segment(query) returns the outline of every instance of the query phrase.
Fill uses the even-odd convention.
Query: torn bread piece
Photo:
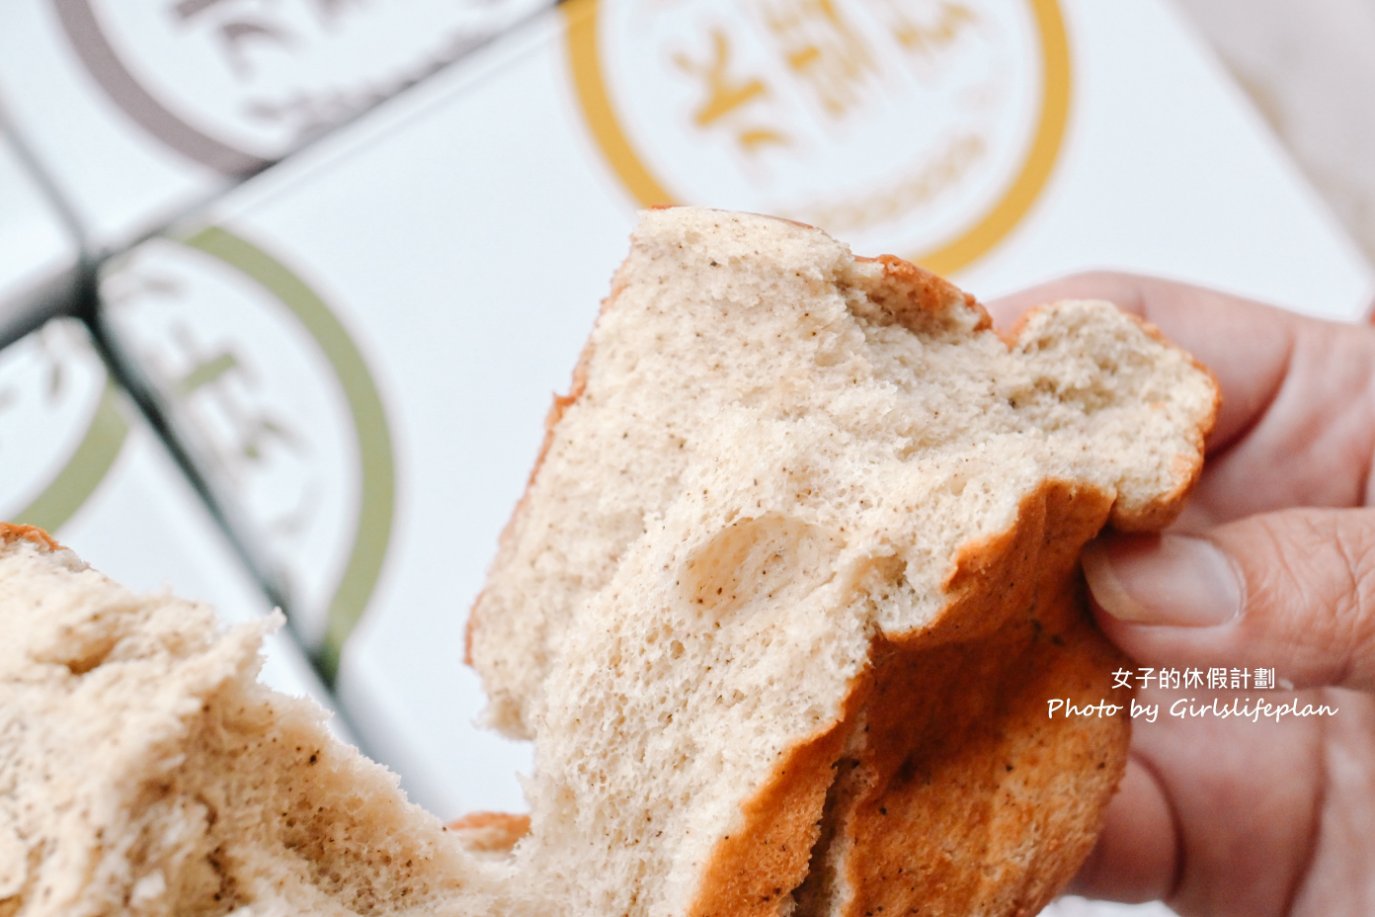
[[[1124,703],[1110,676],[1121,660],[1087,620],[1077,554],[1106,523],[1134,531],[1167,525],[1197,476],[1218,400],[1214,383],[1191,359],[1106,302],[1061,302],[1031,314],[1010,343],[996,337],[982,308],[954,287],[896,258],[860,259],[816,229],[760,216],[683,208],[646,213],[579,364],[570,396],[556,400],[542,454],[470,619],[468,655],[490,693],[492,723],[536,741],[530,834],[515,847],[515,861],[558,882],[573,914],[717,915],[1032,914],[1050,899],[1087,854],[1124,764],[1129,722],[1120,716],[1048,718],[1047,700]]]
[[[325,712],[312,702],[280,695],[256,682],[259,643],[269,622],[220,632],[209,608],[164,595],[136,596],[90,568],[35,528],[0,524],[0,718],[0,915],[91,917],[99,915],[227,915],[254,917],[301,914],[475,917],[492,914],[550,914],[550,908],[515,895],[529,892],[529,883],[513,884],[504,865],[480,863],[433,817],[405,800],[393,775],[333,738],[324,726]]]

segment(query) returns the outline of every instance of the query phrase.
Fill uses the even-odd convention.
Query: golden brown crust
[[[0,545],[20,540],[26,540],[42,547],[49,551],[63,550],[63,546],[54,539],[43,529],[33,525],[8,523],[0,522]]]
[[[717,846],[692,915],[776,914],[780,898],[807,879],[808,853],[822,833],[823,808],[832,794],[830,843],[838,851],[838,877],[819,879],[797,914],[823,913],[828,895],[847,888],[841,913],[850,917],[882,913],[1029,915],[1038,912],[1074,874],[1098,836],[1102,813],[1125,768],[1130,725],[1125,707],[1114,715],[1051,719],[1046,701],[1065,697],[1077,704],[1128,704],[1130,691],[1111,688],[1111,673],[1126,661],[1092,624],[1077,563],[1082,546],[1106,523],[1113,500],[1098,490],[1049,481],[1023,501],[1012,529],[962,550],[945,587],[952,600],[926,629],[876,638],[869,671],[851,690],[841,719],[826,733],[799,746],[760,793],[742,807],[746,827]],[[810,860],[812,870],[825,868],[826,850]]]
[[[848,737],[847,723],[853,722],[852,711],[860,707],[867,692],[867,677],[854,687],[846,704],[846,714],[831,728],[798,744],[776,769],[763,789],[740,807],[744,825],[718,843],[707,865],[697,898],[687,911],[689,917],[775,917],[783,900],[806,879],[813,846],[819,835],[827,792],[835,777],[835,766]]]
[[[461,835],[464,846],[470,850],[486,853],[508,853],[529,832],[530,820],[528,815],[520,814],[482,811],[469,813],[449,823],[448,829]]]
[[[1077,566],[1080,549],[1106,522],[1111,501],[1104,493],[1051,481],[1023,501],[1015,527],[1002,535],[962,551],[947,588],[953,599],[931,628],[883,640],[876,648],[874,686],[864,710],[866,740],[846,774],[848,785],[836,814],[839,835],[852,853],[840,863],[841,884],[850,891],[842,915],[893,913],[1011,915],[1037,913],[1076,871],[1101,828],[1101,814],[1125,768],[1129,721],[1125,708],[1113,716],[1049,719],[1047,700],[1068,697],[1078,704],[1128,703],[1128,691],[1111,689],[1111,672],[1125,661],[1091,623]]]
[[[982,331],[991,327],[991,318],[982,305],[972,296],[937,275],[896,256],[882,255],[875,258],[855,257],[857,263],[882,263],[887,289],[870,290],[878,302],[890,311],[897,322],[914,331],[920,330],[920,319],[926,316],[943,314],[954,307],[969,310],[977,316],[975,331]]]

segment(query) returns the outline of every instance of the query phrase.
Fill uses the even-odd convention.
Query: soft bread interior
[[[1007,850],[966,855],[968,870],[1006,853],[1060,881],[1085,850],[1120,767],[1126,724],[1108,718],[1098,733],[1028,736],[1044,716],[1013,701],[1025,686],[1105,695],[1113,657],[1083,621],[1072,577],[1079,547],[1110,519],[1122,528],[1167,523],[1198,471],[1216,391],[1204,372],[1109,303],[1059,303],[1032,315],[1009,346],[990,330],[981,307],[945,283],[894,259],[860,260],[813,229],[764,217],[675,208],[645,215],[580,365],[570,398],[555,413],[539,465],[472,615],[469,653],[492,697],[491,719],[513,733],[536,737],[531,834],[516,855],[570,887],[574,913],[843,913],[869,892],[846,885],[844,848],[867,835],[849,811],[864,789],[897,775],[866,742],[867,705],[885,688],[909,682],[924,654],[946,645],[965,647],[944,663],[945,677],[922,684],[928,710],[942,703],[939,691],[976,690],[959,673],[972,664],[999,688],[970,709],[987,720],[1021,729],[984,756],[1016,752],[1012,772],[1040,747],[1103,745],[1107,753],[1076,760],[1063,792],[1082,792],[1068,823],[1041,823],[1018,807],[1016,820],[988,823],[1019,835]],[[985,889],[986,914],[1006,898],[1014,908],[1051,893],[1040,885]],[[859,761],[863,787],[830,792],[833,818],[846,822],[823,832],[829,791],[844,761]],[[1054,783],[1048,770],[1023,769],[1015,780],[1020,798]],[[905,805],[905,832],[931,810],[930,799]],[[932,765],[953,780],[965,763],[957,753]],[[888,746],[902,746],[906,761],[912,740],[897,724]],[[838,878],[800,889],[809,872],[828,870]],[[1037,857],[1044,844],[1060,851],[1055,863]]]
[[[546,449],[472,613],[469,654],[490,696],[489,720],[506,733],[529,738],[527,715],[574,608],[606,585],[628,548],[684,489],[684,472],[730,453],[748,452],[754,466],[794,481],[801,504],[820,462],[836,485],[823,499],[856,495],[843,509],[874,517],[875,506],[920,518],[928,535],[909,547],[940,576],[971,521],[994,509],[1008,522],[1021,492],[1047,476],[1092,483],[1116,494],[1113,521],[1123,528],[1160,526],[1198,467],[1200,420],[1212,411],[1214,388],[1186,355],[1162,342],[1106,303],[1064,302],[1031,315],[1010,351],[989,328],[984,312],[947,283],[891,261],[858,260],[819,231],[763,217],[677,208],[648,213],[582,360],[571,400],[559,400]],[[765,454],[771,434],[804,455],[801,462]]]
[[[405,801],[394,776],[331,737],[315,704],[277,694],[255,682],[262,627],[247,626],[220,633],[208,608],[166,596],[135,596],[29,530],[0,525],[0,661],[0,915],[239,915],[358,914],[414,917],[549,913],[518,898],[503,866],[480,866],[436,819]]]

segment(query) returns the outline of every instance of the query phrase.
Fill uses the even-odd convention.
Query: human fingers
[[[1344,788],[1327,780],[1322,747],[1330,732],[1318,720],[1295,718],[1254,722],[1209,716],[1189,718],[1164,712],[1152,721],[1136,720],[1127,772],[1109,807],[1099,841],[1074,883],[1073,890],[1089,896],[1131,902],[1163,899],[1183,915],[1207,914],[1216,917],[1263,917],[1286,914],[1314,873],[1323,871],[1314,856],[1332,831],[1323,814],[1323,801]],[[1166,712],[1187,701],[1179,692],[1151,689],[1138,692],[1138,703]],[[1296,695],[1277,693],[1270,697],[1301,697],[1304,703],[1336,702],[1349,719],[1348,700],[1365,696],[1327,689]],[[1336,908],[1327,915],[1351,912]]]
[[[1178,877],[1178,832],[1171,800],[1159,778],[1136,753],[1129,757],[1123,778],[1105,814],[1104,824],[1098,840],[1068,890],[1073,893],[1131,903],[1168,899],[1172,893]]]
[[[1219,526],[1198,535],[1109,536],[1092,545],[1084,557],[1084,571],[1105,633],[1133,657],[1179,666],[1227,665],[1272,668],[1295,686],[1339,686],[1375,692],[1375,508],[1343,509],[1295,509],[1257,515]]]
[[[1261,667],[1305,691],[1257,691],[1236,697],[1242,704],[1288,707],[1287,714],[1248,719],[1173,719],[1174,702],[1196,700],[1158,690],[1143,699],[1160,703],[1160,722],[1135,729],[1132,764],[1122,794],[1112,803],[1105,832],[1079,883],[1086,892],[1128,900],[1166,896],[1184,913],[1235,914],[1289,913],[1287,902],[1312,901],[1324,896],[1333,876],[1361,875],[1375,859],[1375,809],[1369,801],[1375,762],[1375,509],[1298,509],[1260,515],[1213,528],[1199,535],[1107,536],[1085,553],[1084,570],[1100,622],[1107,634],[1141,664],[1164,668],[1252,672]],[[1336,896],[1375,893],[1371,883],[1341,879]],[[1359,909],[1312,906],[1292,913],[1364,913]]]

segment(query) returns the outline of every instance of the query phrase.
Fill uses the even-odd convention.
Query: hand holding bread
[[[1084,557],[1087,576],[1102,629],[1144,667],[1272,667],[1294,690],[1274,691],[1273,698],[1335,707],[1334,717],[1260,722],[1163,718],[1155,724],[1137,723],[1123,788],[1110,807],[1105,831],[1077,884],[1084,893],[1131,901],[1165,899],[1181,913],[1249,917],[1256,914],[1349,915],[1375,914],[1375,698],[1375,375],[1375,329],[1314,320],[1215,292],[1143,277],[1098,274],[1073,277],[990,306],[996,318],[1011,323],[1027,308],[1057,297],[1103,296],[1150,322],[1203,360],[1216,373],[1225,399],[1209,445],[1209,464],[1185,513],[1164,537],[1110,537]],[[1143,691],[1141,702],[1171,702],[1177,692]]]

